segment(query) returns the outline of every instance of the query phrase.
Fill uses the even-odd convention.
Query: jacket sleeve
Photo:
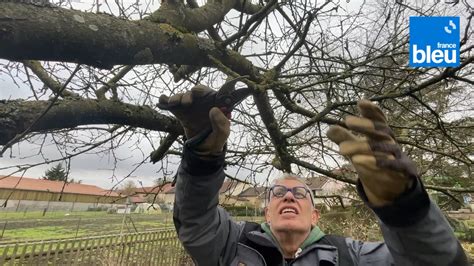
[[[176,185],[174,209],[173,219],[178,236],[184,247],[191,256],[197,265],[228,265],[235,255],[237,247],[237,243],[241,229],[240,225],[232,221],[226,211],[218,207],[218,194],[225,177],[223,169],[224,159],[224,153],[214,157],[209,157],[203,158],[199,157],[192,151],[185,147],[181,164],[179,168]]]
[[[367,205],[372,208],[378,217],[385,243],[365,243],[352,240],[348,240],[352,257],[361,265],[371,264],[382,265],[457,265],[461,266],[468,265],[468,260],[461,246],[448,223],[438,207],[430,200],[420,180],[418,178],[413,187],[402,195],[392,205],[381,207],[371,207],[360,183],[357,187],[360,195]]]

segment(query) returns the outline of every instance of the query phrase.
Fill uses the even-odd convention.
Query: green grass
[[[24,241],[54,239],[69,238],[75,238],[77,229],[77,236],[91,236],[111,234],[122,232],[143,232],[155,229],[168,228],[173,226],[171,213],[161,214],[128,214],[124,224],[124,214],[108,214],[104,212],[77,212],[72,215],[64,216],[65,212],[58,212],[53,215],[42,217],[42,213],[36,212],[22,218],[22,213],[10,213],[0,216],[0,233],[0,243],[15,241]],[[131,217],[132,223],[128,217]]]
[[[466,225],[470,228],[474,228],[474,218],[473,220],[469,220],[465,221]]]
[[[106,215],[106,211],[86,211],[76,212],[58,211],[54,211],[46,212],[43,217],[43,211],[30,211],[28,212],[0,212],[0,221],[14,220],[27,219],[56,219],[76,217],[98,217]],[[119,214],[111,214],[114,215],[121,215]]]
[[[42,227],[28,228],[9,230],[6,230],[4,234],[4,239],[15,240],[32,240],[51,239],[73,237],[75,237],[76,233],[75,231],[71,232],[68,227],[58,226],[46,226]],[[87,234],[86,230],[79,229],[77,236],[82,236]]]
[[[169,222],[165,223],[154,221],[138,221],[140,222],[135,222],[135,225],[138,227],[151,227],[156,228],[154,227],[161,228],[162,228],[174,226],[173,224]]]

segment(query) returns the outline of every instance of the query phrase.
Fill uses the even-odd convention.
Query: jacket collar
[[[307,247],[314,243],[315,243],[321,239],[325,235],[320,229],[317,225],[311,231],[307,238],[304,241],[301,245],[300,248],[303,250]],[[261,227],[265,234],[271,238],[273,243],[277,243],[276,239],[272,232],[268,223],[264,222],[265,223],[261,223]]]
[[[246,233],[247,239],[251,242],[257,245],[257,249],[264,257],[267,262],[267,265],[276,265],[278,264],[268,262],[267,259],[272,258],[275,262],[284,260],[279,246],[268,225],[261,223],[261,230],[256,230]],[[308,253],[316,251],[320,262],[323,261],[329,262],[334,265],[338,265],[338,255],[337,248],[331,245],[321,244],[317,242],[325,235],[318,227],[314,227],[307,238],[301,246],[301,253],[297,257],[303,256]],[[262,249],[258,248],[258,246],[265,247]]]

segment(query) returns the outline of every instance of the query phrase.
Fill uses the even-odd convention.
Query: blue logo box
[[[410,17],[409,24],[409,32],[410,36],[409,45],[409,67],[455,67],[460,65],[460,21],[459,17]]]

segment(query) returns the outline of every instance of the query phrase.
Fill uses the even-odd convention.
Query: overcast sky
[[[152,149],[149,143],[139,143],[140,147],[143,152],[139,152],[135,147],[123,147],[119,148],[115,151],[115,155],[122,160],[116,163],[112,156],[89,154],[80,155],[74,158],[71,163],[71,168],[70,177],[79,180],[86,184],[93,184],[105,188],[110,188],[118,183],[116,182],[129,175],[131,180],[135,180],[137,185],[139,179],[145,187],[152,185],[154,180],[164,175],[157,172],[160,167],[147,162],[136,171],[132,173],[131,172],[135,167],[137,162],[144,160]],[[23,142],[13,147],[12,157],[10,157],[10,152],[6,152],[0,160],[0,168],[21,164],[35,164],[44,161],[43,156],[36,156],[29,158],[30,155],[38,153],[38,146]],[[15,99],[31,97],[31,93],[27,85],[21,84],[14,84],[9,76],[0,73],[0,99]],[[30,169],[23,175],[27,177],[38,178],[42,177],[47,169],[55,165],[56,163],[48,165],[41,165]],[[42,151],[45,157],[50,160],[60,158],[56,145],[51,145],[43,147]],[[343,0],[340,5],[347,7],[350,10],[356,10],[363,1],[362,0],[356,1],[355,0],[347,1]],[[92,2],[89,0],[74,0],[75,8],[80,10],[82,4]],[[176,170],[178,163],[178,159],[174,158],[168,168],[171,172]],[[13,168],[12,169],[0,170],[0,175],[8,175],[17,169]],[[137,2],[131,0],[123,2]],[[159,1],[154,1],[155,6]],[[109,2],[112,8],[113,2]],[[0,63],[6,63],[0,59]]]
[[[115,150],[116,157],[125,159],[120,161],[115,166],[112,156],[100,156],[93,154],[85,154],[75,157],[71,162],[71,166],[70,177],[88,184],[94,184],[104,188],[109,188],[117,183],[117,179],[112,178],[114,174],[119,179],[129,175],[130,179],[142,181],[144,186],[152,185],[154,180],[163,175],[156,173],[158,167],[147,162],[146,164],[130,175],[132,171],[137,166],[133,164],[144,159],[143,154],[135,149],[137,147],[121,147]],[[12,152],[7,151],[0,160],[0,168],[21,164],[35,164],[43,162],[43,156],[29,157],[39,152],[39,147],[23,141],[19,144],[13,146]],[[31,96],[31,92],[27,86],[22,84],[15,84],[6,74],[0,75],[0,99],[23,99]],[[42,147],[42,152],[47,160],[53,160],[61,157],[57,147],[51,143],[51,139],[48,139],[45,146]],[[58,163],[53,163],[49,165],[41,165],[30,169],[23,175],[26,177],[38,178],[42,177],[47,169]],[[8,175],[17,170],[17,168],[0,170],[0,175]],[[148,143],[144,143],[142,149],[148,155],[152,149]],[[7,61],[0,60],[0,64]],[[115,172],[111,170],[115,168]],[[22,174],[18,172],[16,175]]]

